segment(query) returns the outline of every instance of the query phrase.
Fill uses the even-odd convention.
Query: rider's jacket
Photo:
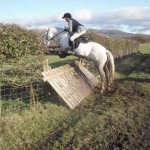
[[[83,27],[83,25],[79,23],[79,22],[72,18],[70,18],[68,22],[69,31],[74,33],[75,32],[81,32],[80,29],[81,31],[80,27],[84,28]]]

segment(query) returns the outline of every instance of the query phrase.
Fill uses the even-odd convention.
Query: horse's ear
[[[48,29],[50,28],[46,28],[46,31],[50,30]]]
[[[51,27],[50,30],[51,31],[54,33],[58,32],[56,31],[58,30],[54,27]]]

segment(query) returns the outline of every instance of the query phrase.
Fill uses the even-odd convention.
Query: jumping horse
[[[78,47],[77,45],[72,53],[68,53],[70,52],[67,50],[71,49],[70,45],[69,44],[69,40],[70,36],[69,33],[62,28],[55,27],[51,27],[47,29],[46,28],[45,37],[45,43],[47,47],[51,44],[52,41],[59,43],[60,47],[60,48],[66,55],[71,54],[72,54],[79,57],[83,57],[87,59],[90,59],[95,65],[98,71],[101,78],[101,84],[102,82],[101,88],[101,92],[102,94],[105,90],[106,89],[110,90],[110,86],[114,78],[115,69],[114,58],[111,52],[106,49],[105,47],[98,43],[90,41],[88,42],[78,42]],[[106,83],[106,87],[105,85]]]

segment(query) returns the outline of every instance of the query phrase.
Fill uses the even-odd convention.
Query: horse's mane
[[[64,30],[64,29],[59,27],[55,27],[51,26],[51,27],[46,28],[46,30],[50,30],[50,32],[57,33],[58,33]]]

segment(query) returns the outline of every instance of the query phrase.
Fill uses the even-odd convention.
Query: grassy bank
[[[31,105],[29,109],[14,113],[10,113],[0,118],[0,149],[12,150],[20,149],[18,150],[27,149],[50,149],[55,150],[60,149],[64,150],[89,149],[103,150],[112,149],[110,150],[119,149],[135,149],[148,150],[150,145],[148,140],[150,137],[149,132],[150,128],[149,127],[150,123],[148,119],[150,107],[149,99],[150,95],[150,75],[149,77],[150,69],[149,62],[150,56],[144,53],[148,50],[144,50],[141,54],[135,54],[127,58],[115,62],[116,66],[116,77],[113,85],[112,86],[112,90],[101,95],[97,89],[75,109],[71,111],[55,102],[50,101],[44,104],[38,102],[34,105]],[[53,57],[49,57],[51,66],[53,67],[58,66],[65,62],[71,61],[69,57],[65,59],[61,59],[60,63],[57,62],[57,56]]]

